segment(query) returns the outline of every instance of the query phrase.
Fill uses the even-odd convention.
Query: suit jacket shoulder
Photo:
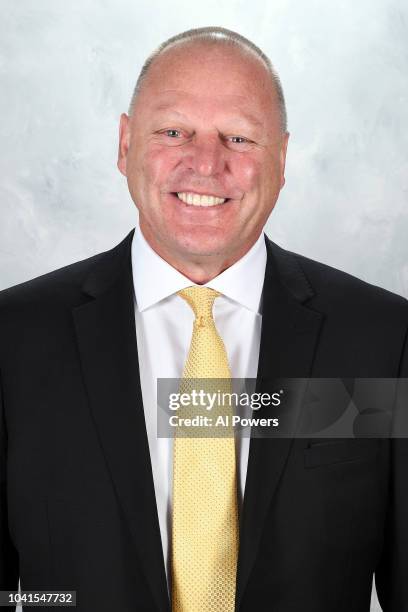
[[[91,297],[103,292],[115,281],[122,266],[127,262],[130,268],[130,248],[134,229],[119,244],[109,250],[0,291],[0,369],[6,359],[11,357],[14,362],[19,352],[23,354],[28,345],[36,346],[40,355],[45,338],[54,338],[56,344],[65,331],[72,334],[72,309],[88,302]]]
[[[72,305],[77,301],[83,290],[92,292],[94,279],[100,280],[102,289],[102,280],[107,288],[110,281],[114,280],[114,275],[118,267],[130,252],[131,241],[134,230],[132,230],[120,243],[111,249],[94,255],[83,260],[73,263],[0,291],[0,310],[4,316],[11,309],[15,315],[16,309],[38,305],[45,306],[49,304],[54,306],[63,305]]]
[[[400,316],[408,323],[408,300],[404,297],[362,280],[348,273],[293,252],[284,249],[267,239],[268,252],[273,256],[279,275],[286,286],[303,301],[310,300],[309,306],[313,304],[318,308],[351,311],[355,314],[363,310],[365,316],[370,312],[380,315],[389,315]]]

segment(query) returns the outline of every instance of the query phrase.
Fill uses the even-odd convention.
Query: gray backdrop
[[[128,193],[125,180],[116,168],[118,115],[127,108],[133,85],[145,56],[166,37],[193,26],[219,25],[238,30],[259,45],[273,60],[281,76],[287,100],[290,133],[286,186],[266,228],[270,236],[283,246],[342,269],[390,290],[408,296],[408,216],[407,211],[408,129],[408,13],[405,0],[347,0],[330,4],[324,0],[223,0],[208,0],[195,4],[182,0],[151,0],[145,3],[128,0],[0,0],[0,134],[1,144],[0,221],[0,289],[25,280],[112,247],[137,223],[136,211]],[[373,611],[379,609],[373,600]]]

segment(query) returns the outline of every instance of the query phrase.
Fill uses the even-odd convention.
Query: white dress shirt
[[[166,262],[150,247],[137,225],[133,238],[131,255],[135,300],[135,319],[141,387],[158,514],[169,592],[170,588],[170,557],[172,490],[172,462],[173,438],[157,438],[157,378],[181,378],[191,341],[194,316],[192,308],[175,292],[195,284]],[[263,232],[259,239],[241,259],[205,285],[223,294],[214,301],[213,313],[216,327],[225,345],[232,377],[241,379],[256,378],[258,364],[261,328],[261,300],[266,262],[266,250]],[[236,441],[237,457],[238,503],[241,510],[244,492],[250,439],[246,436],[238,436]]]

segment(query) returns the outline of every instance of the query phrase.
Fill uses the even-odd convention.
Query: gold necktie
[[[180,437],[176,434],[174,440],[173,467],[172,565],[172,612],[234,612],[236,575],[239,536],[235,444],[233,433],[227,437]],[[216,329],[212,313],[213,301],[221,294],[209,288],[193,286],[177,292],[191,307],[195,315],[192,338],[189,353],[184,367],[181,387],[188,388],[188,379],[219,378],[227,379],[223,388],[231,389],[231,376],[224,344]]]

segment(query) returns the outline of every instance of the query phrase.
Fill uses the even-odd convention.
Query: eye
[[[159,145],[167,147],[176,147],[181,146],[188,142],[191,134],[182,128],[163,128],[158,130],[154,134],[155,140]]]
[[[241,152],[245,152],[251,149],[255,143],[250,139],[243,136],[237,135],[230,136],[225,136],[224,140],[228,148],[234,151]]]
[[[179,130],[175,129],[168,129],[163,132],[166,136],[167,136],[171,138],[177,138],[181,136],[181,132]]]
[[[240,136],[233,136],[231,137],[230,138],[231,142],[235,144],[241,144],[246,143],[249,141],[245,138]]]

